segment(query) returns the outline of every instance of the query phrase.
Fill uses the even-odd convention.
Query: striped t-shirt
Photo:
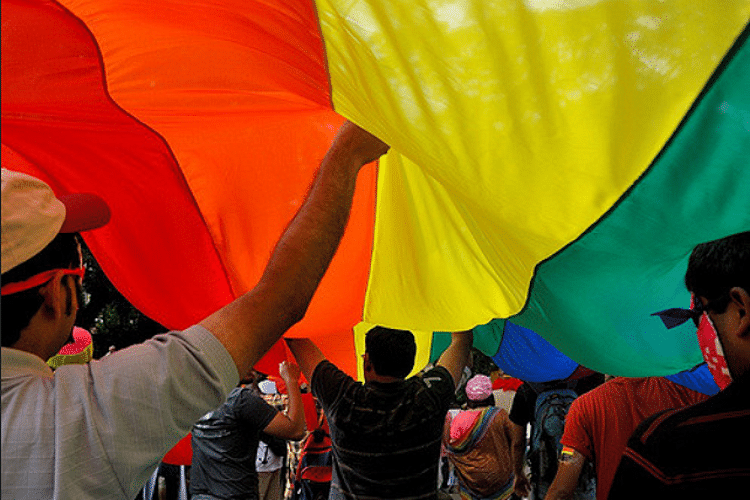
[[[704,402],[679,410],[671,410],[652,416],[641,424],[630,439],[623,455],[610,491],[609,499],[681,499],[738,498],[746,496],[750,473],[750,381],[738,381]]]
[[[370,382],[363,384],[356,381],[328,361],[323,361],[315,369],[311,382],[312,391],[323,407],[330,427],[334,456],[330,499],[370,498],[389,499],[436,499],[438,469],[442,430],[447,410],[454,397],[453,379],[445,368],[437,367],[427,372],[424,376],[391,383]]]

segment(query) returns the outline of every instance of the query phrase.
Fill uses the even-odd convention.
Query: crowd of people
[[[376,326],[365,335],[364,382],[357,381],[330,362],[310,339],[285,340],[296,361],[280,367],[290,397],[286,413],[276,410],[238,381],[285,332],[301,319],[338,246],[347,222],[359,168],[385,153],[389,146],[348,121],[335,139],[300,210],[279,239],[260,281],[252,290],[185,331],[170,332],[85,365],[66,365],[54,370],[45,363],[69,341],[81,300],[82,260],[78,233],[104,226],[110,215],[105,201],[93,195],[58,198],[41,179],[2,169],[2,498],[135,498],[170,448],[192,431],[191,495],[196,500],[258,498],[257,451],[261,433],[286,439],[302,439],[305,429],[298,377],[304,375],[327,420],[332,453],[329,499],[430,499],[439,496],[440,453],[445,453],[458,479],[460,497],[473,499],[534,498],[715,498],[741,491],[750,478],[750,462],[740,451],[750,444],[747,429],[750,417],[750,231],[698,245],[690,256],[685,282],[694,299],[691,308],[673,316],[695,321],[708,364],[723,390],[709,398],[660,378],[596,380],[586,378],[520,386],[509,413],[492,405],[486,379],[473,377],[465,387],[471,406],[446,420],[461,384],[473,340],[472,330],[452,333],[450,344],[431,368],[413,377],[416,345],[411,332]]]

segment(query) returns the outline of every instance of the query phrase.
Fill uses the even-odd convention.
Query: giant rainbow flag
[[[352,217],[343,243],[304,320],[286,335],[312,337],[332,360],[353,375],[368,323],[414,330],[419,341],[419,365],[435,358],[446,344],[446,331],[475,328],[475,344],[511,373],[526,379],[564,378],[580,364],[601,372],[631,376],[676,374],[700,364],[701,354],[690,326],[668,330],[650,313],[690,303],[681,280],[693,245],[750,228],[750,0],[663,0],[658,2],[629,0],[2,0],[2,165],[43,177],[58,192],[95,191],[109,201],[114,215],[108,226],[85,237],[110,280],[141,311],[170,328],[185,328],[254,286],[280,233],[298,208],[315,170],[345,116],[393,145],[390,153],[360,174]],[[281,342],[261,362],[267,366],[286,355]]]

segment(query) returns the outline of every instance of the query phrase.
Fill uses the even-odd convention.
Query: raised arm
[[[473,334],[472,330],[461,332],[452,332],[451,343],[448,347],[442,354],[437,362],[437,365],[446,368],[453,378],[454,386],[457,387],[461,379],[463,368],[467,365],[469,353],[473,343]]]
[[[304,436],[306,428],[302,398],[299,386],[300,367],[284,360],[280,365],[279,369],[281,378],[283,379],[286,385],[288,397],[288,409],[286,414],[279,412],[269,424],[264,428],[264,432],[270,435],[285,439],[299,440]]]
[[[299,339],[295,338],[287,338],[285,340],[290,350],[298,363],[303,374],[310,384],[312,380],[312,374],[319,363],[326,359],[322,352],[310,339],[304,338]]]
[[[320,166],[310,190],[303,204],[278,241],[261,279],[253,289],[203,320],[201,324],[215,335],[226,348],[237,366],[239,373],[245,373],[292,325],[301,320],[342,238],[350,213],[357,175],[362,166],[376,159],[387,151],[388,146],[372,135],[350,122],[345,122]]]

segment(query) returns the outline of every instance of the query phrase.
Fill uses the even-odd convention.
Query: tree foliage
[[[166,328],[143,314],[131,305],[117,290],[106,276],[85,244],[82,244],[84,264],[86,271],[85,279],[83,280],[84,304],[78,312],[77,325],[91,332],[94,346],[94,358],[99,358],[106,354],[112,345],[117,350],[133,344],[142,342],[156,334],[165,332]]]

